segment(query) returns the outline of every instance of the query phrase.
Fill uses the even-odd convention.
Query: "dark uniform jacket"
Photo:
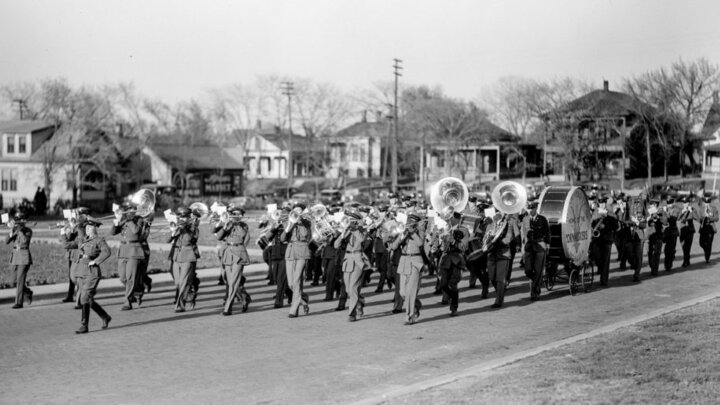
[[[86,236],[80,241],[77,239],[67,242],[64,247],[67,249],[77,249],[78,254],[73,258],[74,271],[76,277],[84,277],[95,276],[100,277],[100,270],[99,265],[109,258],[111,254],[110,249],[104,238],[97,236],[89,240]],[[92,267],[88,266],[90,261],[94,261],[95,265]]]
[[[77,223],[73,228],[67,227],[65,234],[60,236],[60,242],[65,245],[65,243],[71,241],[75,240],[82,241],[85,237],[85,225],[83,221]],[[78,254],[77,247],[73,248],[66,248],[67,255],[67,259],[74,263],[76,262],[76,257]]]
[[[594,219],[591,224],[594,230],[602,220],[603,225],[598,228],[599,236],[597,237],[593,237],[593,240],[598,240],[607,243],[611,243],[615,241],[616,237],[615,233],[619,230],[619,223],[617,219],[612,215],[607,214],[607,216]]]
[[[29,246],[32,238],[32,230],[24,225],[17,225],[6,238],[6,244],[15,243],[11,254],[10,261],[10,265],[32,265],[32,258],[29,250]]]
[[[529,215],[525,215],[521,224],[521,232],[525,245],[525,251],[530,252],[543,250],[549,246],[550,242],[550,237],[549,224],[547,218],[537,213],[534,218]],[[545,243],[544,247],[540,244]]]

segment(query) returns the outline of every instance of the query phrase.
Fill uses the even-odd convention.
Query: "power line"
[[[291,105],[292,97],[294,94],[294,82],[286,81],[282,83],[282,94],[288,96],[288,123],[289,135],[288,150],[289,148],[287,168],[288,172],[287,198],[291,198],[291,190],[293,183],[294,170],[293,169],[293,144],[292,121],[292,112]]]

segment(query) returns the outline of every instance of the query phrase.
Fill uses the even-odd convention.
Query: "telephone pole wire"
[[[393,73],[395,77],[394,84],[394,93],[393,116],[394,123],[393,128],[393,139],[391,143],[391,187],[393,193],[397,193],[398,183],[398,160],[397,155],[398,133],[398,78],[403,75],[399,72],[404,68],[400,66],[402,60],[395,58],[393,68],[394,69]]]
[[[294,86],[293,82],[287,81],[282,83],[283,94],[288,97],[288,118],[289,140],[288,145],[289,153],[288,151],[287,171],[288,181],[286,194],[288,199],[291,197],[291,190],[293,183],[293,143],[292,120],[292,116],[291,101],[294,94]]]

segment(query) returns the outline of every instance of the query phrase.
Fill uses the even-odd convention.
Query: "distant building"
[[[386,147],[383,147],[383,141],[388,138],[389,124],[385,122],[368,122],[365,119],[339,131],[334,135],[327,137],[325,146],[329,151],[329,162],[325,177],[336,178],[343,176],[350,178],[375,178],[380,177],[383,169],[387,164],[384,160]]]
[[[715,178],[720,176],[720,103],[717,90],[713,95],[713,104],[712,104],[700,133],[701,137],[705,139],[702,144],[702,176],[708,178]]]

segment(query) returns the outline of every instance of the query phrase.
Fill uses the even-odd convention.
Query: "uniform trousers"
[[[662,239],[657,240],[649,241],[648,246],[648,261],[650,269],[651,275],[657,275],[659,269],[662,250]]]
[[[496,257],[488,256],[488,274],[492,284],[496,292],[496,297],[495,304],[499,306],[503,305],[507,279],[506,281],[507,274],[510,264],[510,259],[503,257]]]
[[[15,304],[22,306],[25,299],[29,299],[33,293],[31,289],[26,286],[26,280],[30,265],[14,265],[14,269],[16,281],[16,293]]]
[[[364,277],[364,268],[360,266],[354,266],[352,272],[344,272],[343,279],[349,299],[349,316],[357,316],[357,306],[364,307],[365,301],[361,294],[361,289],[363,285]]]
[[[488,294],[489,286],[490,285],[487,267],[487,255],[483,255],[478,259],[468,263],[468,267],[470,272],[470,281],[469,283],[470,287],[474,287],[476,283],[475,279],[479,279],[482,289],[481,297],[486,298]]]
[[[395,284],[393,303],[393,311],[397,312],[401,312],[403,308],[404,303],[404,299],[400,291],[401,281],[402,277],[397,271],[397,265],[390,263],[389,268],[389,272],[393,279]]]
[[[89,305],[91,309],[102,319],[106,319],[108,316],[107,312],[94,300],[99,282],[101,279],[99,267],[95,266],[90,268],[90,274],[77,278],[79,290],[78,294],[80,298],[80,305]],[[87,325],[88,320],[84,318],[83,324]]]
[[[389,256],[387,252],[383,252],[381,253],[375,253],[375,265],[379,274],[379,278],[378,285],[376,291],[378,292],[382,292],[384,288],[384,284],[387,283],[388,288],[392,288],[393,279],[388,276],[388,260]]]
[[[704,252],[704,257],[706,262],[709,262],[712,250],[712,246],[714,237],[714,233],[711,227],[705,226],[700,230],[699,235],[699,243]]]
[[[633,268],[634,270],[633,279],[638,281],[641,270],[643,263],[643,241],[633,241],[625,245],[629,247],[627,252],[629,252],[628,260]]]
[[[409,274],[405,273],[399,275],[399,280],[398,285],[400,287],[395,289],[399,292],[400,299],[399,300],[401,310],[403,300],[407,302],[406,316],[407,320],[411,319],[417,310],[418,312],[422,306],[418,296],[421,278],[421,271],[422,267],[418,265],[413,265]],[[398,305],[396,301],[396,307]]]
[[[335,295],[339,293],[341,281],[339,278],[338,270],[338,266],[336,264],[336,257],[328,258],[322,260],[323,272],[325,276],[326,281],[325,292],[325,300],[329,301],[335,298]]]
[[[292,299],[292,292],[289,287],[286,271],[286,264],[284,259],[273,259],[270,263],[271,272],[276,284],[276,288],[275,301],[274,305],[276,308],[280,308],[284,306],[284,298],[287,297],[289,301]]]
[[[308,299],[307,295],[303,293],[303,273],[307,264],[307,260],[303,259],[291,260],[286,259],[286,270],[288,282],[292,291],[292,299],[289,313],[292,315],[298,315],[299,305],[308,306]]]
[[[444,296],[446,295],[449,300],[451,310],[457,310],[459,303],[459,296],[458,285],[461,279],[461,268],[454,266],[449,267],[451,268],[439,269],[440,281],[439,289],[443,292]]]
[[[239,296],[241,305],[249,304],[250,298],[249,294],[247,293],[242,285],[241,281],[243,277],[244,264],[236,263],[231,265],[223,265],[224,272],[223,274],[226,287],[226,293],[224,307],[224,312],[232,313],[232,307],[235,297]]]
[[[677,237],[672,238],[665,239],[664,254],[664,267],[666,271],[672,270],[676,254]]]
[[[139,296],[142,297],[142,293],[137,291],[136,286],[139,282],[142,286],[142,279],[139,275],[138,268],[141,259],[135,258],[118,258],[118,273],[121,283],[123,283],[125,287],[125,299],[126,305],[130,305],[135,296]]]
[[[546,252],[544,249],[526,249],[523,258],[526,276],[531,279],[531,288],[530,295],[532,299],[538,299],[541,293],[542,279],[545,264]]]
[[[192,282],[195,278],[196,261],[191,262],[175,262],[173,266],[173,276],[175,287],[178,292],[175,309],[185,310],[185,304],[188,299],[188,294],[190,290]]]
[[[681,241],[682,245],[683,257],[683,262],[682,266],[690,266],[690,255],[692,244],[694,237],[694,233],[688,232],[684,236]],[[682,235],[682,229],[681,232]]]
[[[68,289],[66,299],[68,301],[72,301],[75,295],[76,280],[73,274],[72,267],[72,261],[69,257],[67,261],[68,267]]]
[[[595,261],[600,278],[600,286],[607,286],[609,281],[609,271],[611,258],[611,254],[613,243],[612,241],[595,241],[596,255]]]

